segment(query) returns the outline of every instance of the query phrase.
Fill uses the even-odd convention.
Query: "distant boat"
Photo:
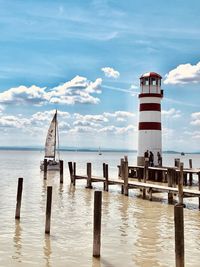
[[[184,156],[186,154],[184,152],[180,152],[182,153],[180,154]]]
[[[45,154],[44,159],[47,159],[47,170],[60,170],[59,155],[59,139],[58,128],[57,113],[57,109],[56,111],[51,122],[47,133],[45,145]],[[40,165],[40,168],[43,172],[44,168],[44,161],[42,161]],[[58,157],[57,159],[56,157],[56,152]]]
[[[100,148],[99,146],[99,150],[98,154],[101,155],[102,155],[102,153]]]

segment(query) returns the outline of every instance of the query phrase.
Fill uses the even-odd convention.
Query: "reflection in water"
[[[73,186],[74,185],[70,183],[68,186],[68,195],[69,193],[70,197],[74,197],[74,194],[76,190],[76,188],[77,187]]]
[[[50,257],[52,253],[51,247],[51,243],[50,236],[46,234],[45,237],[44,241],[45,243],[43,248],[44,254],[44,258],[46,262],[46,266],[45,264],[46,267],[50,267],[52,266],[50,260],[51,262],[51,258]]]
[[[21,262],[22,258],[22,252],[21,254],[22,246],[21,233],[22,229],[20,225],[20,221],[19,220],[15,220],[15,232],[13,240],[14,241],[14,245],[15,253],[13,257],[13,259],[15,259],[19,262]]]
[[[128,196],[122,196],[121,202],[119,206],[119,209],[122,223],[120,224],[119,229],[121,233],[121,236],[127,236],[128,234],[129,221],[128,220],[129,212],[128,214],[129,200],[127,197]],[[123,240],[125,240],[124,238]]]
[[[97,258],[93,257],[92,260],[92,267],[101,267],[101,262],[100,258]]]

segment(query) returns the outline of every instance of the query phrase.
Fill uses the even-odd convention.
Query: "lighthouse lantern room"
[[[157,166],[162,164],[162,138],[161,115],[161,101],[163,97],[163,91],[161,88],[161,81],[162,77],[158,74],[154,72],[150,72],[143,74],[140,78],[140,83],[139,106],[139,113],[138,136],[138,150],[137,165],[144,165],[144,157],[149,156],[151,151],[151,157],[150,155],[151,160],[150,164]]]

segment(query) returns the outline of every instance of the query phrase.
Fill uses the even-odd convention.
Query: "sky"
[[[162,136],[163,150],[171,150],[192,152],[200,151],[200,45],[200,20],[199,16],[200,2],[196,0],[191,1],[183,0],[154,1],[146,0],[128,0],[124,1],[114,0],[25,0],[0,0],[0,146],[44,146],[47,130],[55,109],[58,109],[60,143],[61,147],[82,147],[124,149],[137,149],[138,139],[138,110],[139,78],[142,74],[150,71],[159,73],[162,77],[162,88],[164,92],[164,97],[162,101]]]

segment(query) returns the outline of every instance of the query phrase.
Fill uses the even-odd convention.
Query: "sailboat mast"
[[[54,150],[54,159],[55,161],[56,151],[56,142],[57,134],[56,136],[57,126],[57,110],[56,108],[55,119],[55,137]]]

